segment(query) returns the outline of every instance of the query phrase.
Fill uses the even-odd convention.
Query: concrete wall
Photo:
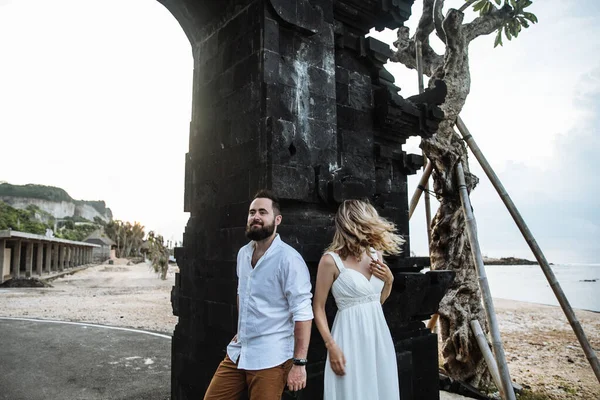
[[[5,277],[10,277],[11,256],[12,256],[10,248],[5,248],[3,254],[0,254],[0,257],[4,257],[3,268],[1,272],[3,276],[0,276],[0,282],[4,281]]]

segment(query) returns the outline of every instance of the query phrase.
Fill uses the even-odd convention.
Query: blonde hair
[[[333,240],[327,250],[336,252],[344,259],[351,255],[355,257],[360,261],[363,252],[371,247],[386,254],[400,254],[404,240],[397,232],[396,226],[379,215],[374,207],[367,202],[358,200],[346,200],[339,206],[334,220],[336,229]]]

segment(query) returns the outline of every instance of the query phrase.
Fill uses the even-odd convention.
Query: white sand
[[[98,265],[77,273],[51,281],[53,288],[20,288],[0,289],[1,316],[38,318],[57,320],[86,322],[151,330],[172,334],[178,317],[173,316],[170,299],[171,288],[174,284],[174,269],[170,270],[166,280],[162,281],[146,263],[129,266],[125,265],[127,260],[118,260],[114,265]]]

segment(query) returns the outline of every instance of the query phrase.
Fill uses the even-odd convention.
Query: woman
[[[340,206],[335,217],[336,230],[333,241],[319,263],[313,302],[314,320],[328,350],[324,381],[324,400],[399,400],[399,391],[396,358],[394,347],[389,329],[385,320],[381,305],[389,296],[394,278],[388,266],[382,262],[382,254],[399,254],[404,241],[396,232],[395,226],[378,215],[374,207],[367,202],[356,200],[346,200]],[[325,305],[330,289],[334,296],[338,309],[331,331],[326,318]]]

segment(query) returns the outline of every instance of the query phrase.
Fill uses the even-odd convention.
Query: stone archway
[[[237,329],[235,260],[237,251],[245,242],[244,229],[248,201],[259,188],[271,188],[280,195],[286,222],[280,230],[283,239],[301,252],[314,275],[321,254],[332,233],[331,218],[337,204],[346,198],[367,197],[408,237],[408,206],[406,178],[422,165],[422,158],[401,151],[406,139],[412,135],[428,136],[435,132],[440,115],[438,107],[408,102],[399,95],[392,76],[382,67],[392,53],[386,44],[365,36],[371,28],[398,28],[409,16],[413,0],[393,1],[381,0],[158,0],[178,19],[192,45],[194,60],[194,82],[189,151],[186,157],[185,210],[191,213],[184,235],[184,245],[175,252],[181,269],[172,292],[173,311],[180,318],[173,336],[172,359],[172,399],[201,399],[227,344]],[[434,312],[449,280],[443,273],[412,274],[411,260],[401,258],[389,260],[398,279],[386,311],[395,338],[401,380],[411,383],[402,387],[402,398],[437,399],[437,341],[419,320]],[[305,396],[311,399],[321,398],[325,350],[315,329],[309,354],[311,378]],[[405,254],[410,254],[408,240]]]

